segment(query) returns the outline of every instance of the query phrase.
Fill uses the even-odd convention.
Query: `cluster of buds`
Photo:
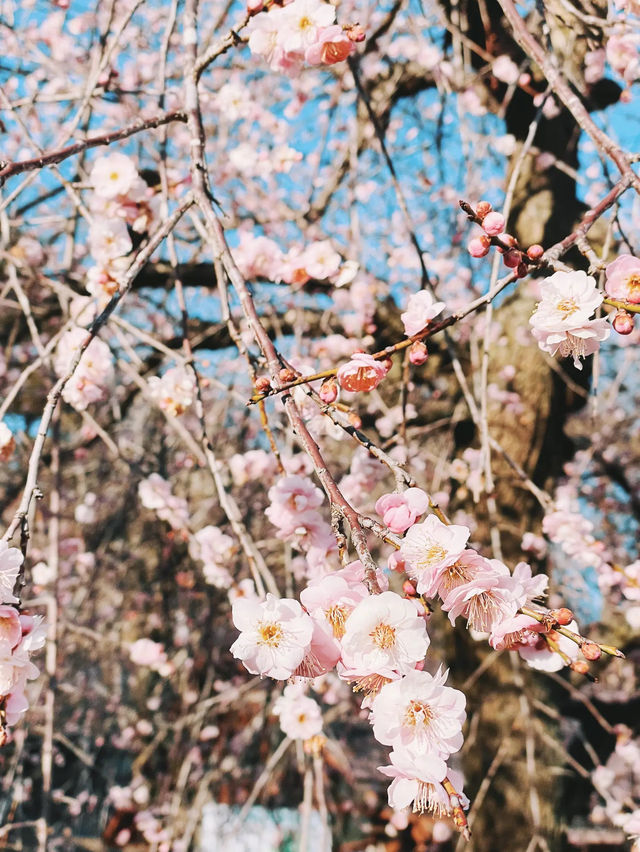
[[[477,205],[475,210],[466,202],[461,200],[459,204],[470,220],[481,226],[484,233],[471,239],[468,244],[468,251],[472,257],[480,258],[486,256],[493,244],[502,256],[505,266],[516,271],[518,278],[525,277],[529,271],[529,267],[539,265],[544,252],[542,246],[535,244],[531,246],[525,251],[519,246],[517,240],[512,235],[505,232],[505,220],[502,214],[492,209],[492,205],[486,201],[480,201]]]

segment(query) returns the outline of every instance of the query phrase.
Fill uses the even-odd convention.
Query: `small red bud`
[[[574,614],[569,608],[564,607],[559,609],[551,610],[549,614],[559,625],[564,626],[568,625],[574,618]]]
[[[529,273],[528,265],[524,262],[520,262],[516,269],[517,276],[520,278],[525,278]]]
[[[284,368],[280,370],[278,375],[279,381],[284,384],[286,384],[295,381],[296,377],[296,372],[289,368]]]
[[[336,380],[333,378],[329,378],[324,381],[321,386],[319,391],[319,395],[322,401],[326,404],[332,403],[337,399],[338,393],[338,386]]]
[[[542,256],[544,254],[544,250],[542,246],[538,244],[533,244],[527,251],[527,256],[532,260],[539,260]]]
[[[581,651],[586,660],[594,661],[598,660],[601,656],[602,652],[599,646],[595,643],[590,641],[585,641],[581,646]]]
[[[258,393],[264,393],[271,388],[271,382],[266,376],[262,376],[255,379],[255,388]]]
[[[521,261],[521,252],[516,249],[511,249],[504,254],[503,259],[504,264],[509,268],[516,268],[520,265]]]
[[[492,211],[492,206],[489,202],[485,201],[480,201],[477,205],[476,210],[476,214],[478,218],[483,219],[488,214]]]
[[[411,363],[416,366],[420,366],[427,362],[428,356],[428,351],[426,345],[421,341],[415,341],[409,349],[409,359]]]
[[[612,325],[616,332],[622,335],[627,335],[633,332],[634,328],[634,318],[632,314],[624,310],[619,310],[614,317]]]

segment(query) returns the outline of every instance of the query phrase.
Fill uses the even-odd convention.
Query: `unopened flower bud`
[[[503,255],[503,260],[504,264],[509,268],[516,268],[520,265],[522,256],[520,251],[516,249],[511,249]]]
[[[421,341],[415,341],[409,349],[409,359],[411,363],[416,366],[420,366],[427,362],[428,356],[428,351],[426,345]]]
[[[262,376],[255,379],[255,388],[257,392],[262,394],[266,392],[270,389],[271,385],[269,378],[265,376]]]
[[[482,226],[486,233],[492,236],[497,236],[502,233],[505,226],[505,220],[501,213],[493,211],[485,216],[482,223]]]
[[[585,641],[581,646],[581,651],[586,660],[592,661],[596,661],[601,657],[602,653],[600,647],[596,643],[589,641]]]
[[[515,247],[517,244],[515,237],[505,232],[498,234],[498,237],[502,243],[506,246],[511,247]],[[506,251],[506,250],[498,246],[497,250],[503,255]]]
[[[343,26],[343,30],[348,39],[353,42],[358,43],[364,41],[366,37],[363,27],[358,24],[354,24],[352,25],[347,25]]]
[[[539,260],[542,256],[544,254],[544,250],[542,246],[538,244],[534,244],[528,248],[527,252],[527,256],[532,260]]]
[[[516,271],[518,278],[524,278],[529,274],[529,270],[527,264],[523,261],[518,264]]]
[[[403,590],[404,594],[408,597],[412,597],[416,596],[417,592],[415,586],[409,580],[405,580],[403,584]]]
[[[478,258],[486,256],[489,251],[491,243],[489,237],[483,234],[483,235],[471,239],[467,246],[468,251],[471,256]]]
[[[587,662],[582,660],[578,660],[573,662],[570,666],[571,669],[577,673],[582,675],[586,675],[589,671],[589,667]]]
[[[568,625],[574,618],[574,613],[569,609],[563,606],[563,608],[551,610],[549,614],[553,617],[557,624],[564,626]]]
[[[622,335],[629,335],[634,329],[634,318],[632,314],[624,310],[619,310],[614,317],[612,325],[616,332]]]
[[[476,207],[476,214],[478,218],[483,219],[492,211],[492,206],[489,202],[485,201],[479,201]]]
[[[280,370],[278,375],[279,381],[284,384],[286,384],[295,381],[296,377],[296,372],[292,369],[288,368],[284,368]]]
[[[337,399],[338,393],[338,386],[336,380],[333,378],[329,378],[324,381],[321,386],[319,392],[320,399],[326,404],[332,403]]]

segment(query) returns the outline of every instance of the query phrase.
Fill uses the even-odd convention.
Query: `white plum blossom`
[[[155,400],[160,408],[172,416],[177,416],[185,412],[193,403],[196,391],[196,383],[193,373],[182,367],[172,367],[161,377],[154,376],[150,378],[148,383],[151,397]]]
[[[416,664],[424,658],[430,641],[427,633],[424,619],[419,615],[413,603],[390,591],[372,595],[361,601],[350,614],[345,625],[345,632],[341,642],[343,663],[350,671],[357,671],[363,676],[374,674],[394,678],[399,674],[405,674],[413,670]]]
[[[311,641],[313,632],[313,621],[295,599],[280,599],[269,593],[265,602],[239,597],[232,606],[232,616],[234,624],[241,633],[230,649],[234,656],[242,661],[246,669],[253,674],[266,675],[282,681],[291,677],[304,658]]]
[[[7,461],[11,456],[15,448],[15,439],[9,427],[2,421],[0,421],[0,461]]]
[[[438,817],[452,814],[452,805],[449,795],[442,785],[445,777],[449,777],[457,791],[462,807],[468,807],[468,801],[461,791],[461,778],[459,774],[449,769],[443,759],[435,753],[423,755],[406,750],[395,750],[390,753],[391,766],[378,767],[379,771],[393,779],[388,791],[388,802],[394,809],[401,809],[412,805],[413,812],[422,813],[429,812]]]
[[[110,218],[98,217],[92,224],[89,239],[89,246],[91,255],[100,265],[106,265],[118,258],[129,253],[133,246],[126,224],[121,218]]]
[[[417,580],[417,593],[433,596],[434,584],[445,569],[454,564],[464,551],[471,531],[466,526],[442,523],[435,515],[429,515],[424,522],[412,526],[408,531],[399,551],[401,556],[411,567],[410,576]]]
[[[401,314],[401,319],[403,323],[406,335],[411,336],[418,333],[424,329],[430,321],[440,314],[445,307],[445,302],[436,301],[430,292],[426,290],[422,290],[408,298],[407,310]]]
[[[9,547],[6,541],[0,540],[0,602],[7,604],[18,602],[18,598],[14,596],[13,592],[20,568],[23,562],[23,555],[18,548]]]
[[[126,195],[129,190],[138,177],[138,171],[133,161],[127,156],[119,152],[115,152],[98,158],[94,163],[89,178],[97,195],[106,199],[114,198],[119,195]]]
[[[541,287],[541,299],[530,319],[533,335],[542,350],[561,357],[572,356],[576,369],[582,369],[581,358],[598,351],[600,341],[607,339],[611,330],[605,319],[589,319],[604,299],[603,293],[598,289],[594,278],[581,271],[555,273],[544,281]]]
[[[319,704],[312,698],[302,693],[305,685],[296,683],[286,686],[283,693],[274,704],[274,713],[279,716],[281,730],[292,739],[299,739],[306,740],[321,733],[322,727],[322,713]]]
[[[381,743],[392,746],[398,750],[407,749],[418,754],[437,753],[444,757],[459,750],[463,741],[461,729],[466,717],[465,708],[466,699],[461,691],[444,685],[449,671],[439,670],[434,676],[422,670],[413,670],[400,679],[386,684],[373,701],[371,719],[375,738]]]

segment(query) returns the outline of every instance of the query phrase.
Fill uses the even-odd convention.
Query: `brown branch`
[[[127,138],[144,130],[155,128],[175,121],[186,122],[186,113],[179,111],[162,114],[148,119],[141,119],[125,128],[85,139],[55,151],[44,153],[38,157],[21,161],[4,163],[0,169],[0,187],[7,178],[24,172],[36,170],[49,165],[55,165],[74,155],[90,148],[101,146],[107,146],[115,141]]]

